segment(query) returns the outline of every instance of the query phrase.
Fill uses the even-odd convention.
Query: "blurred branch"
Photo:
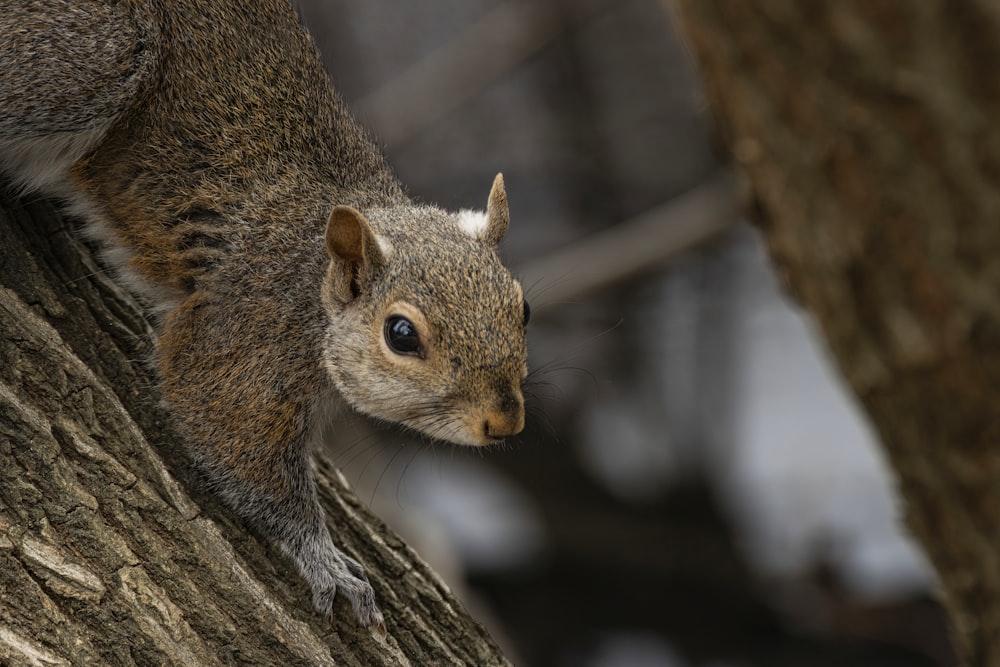
[[[733,169],[724,169],[709,181],[670,201],[629,220],[518,267],[516,272],[524,285],[542,285],[531,301],[533,313],[542,313],[571,300],[650,270],[670,258],[709,240],[732,227],[738,218],[746,200],[746,185],[741,174]]]
[[[380,88],[351,106],[366,125],[375,129],[380,142],[387,148],[401,144],[547,45],[570,24],[587,18],[620,0],[579,0],[566,4],[568,17],[554,12],[549,4],[517,0],[503,3],[427,56],[410,66]]]

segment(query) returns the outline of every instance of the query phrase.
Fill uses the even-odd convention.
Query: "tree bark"
[[[496,645],[420,558],[361,504],[322,455],[317,463],[320,492],[336,542],[366,565],[390,632],[386,640],[357,626],[345,601],[332,625],[313,613],[309,593],[286,558],[250,531],[198,487],[157,403],[155,382],[146,362],[151,352],[150,331],[135,302],[113,283],[68,229],[50,202],[17,202],[0,186],[0,367],[0,664],[23,665],[413,665],[507,665]]]
[[[1000,10],[990,3],[971,1],[798,3],[785,0],[677,0],[681,18],[702,70],[708,94],[735,157],[747,170],[760,207],[761,226],[776,266],[798,299],[811,311],[843,373],[871,417],[899,479],[909,526],[927,551],[940,576],[958,650],[966,665],[1000,665],[1000,187],[1000,137],[996,129],[1000,111]]]

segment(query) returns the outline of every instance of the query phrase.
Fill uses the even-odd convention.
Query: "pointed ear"
[[[507,229],[509,221],[509,211],[502,173],[498,173],[493,183],[489,197],[487,208],[487,222],[482,234],[483,240],[495,246],[499,244]]]
[[[329,217],[325,234],[326,246],[331,259],[341,261],[332,263],[330,271],[331,279],[336,283],[335,288],[344,298],[352,300],[360,294],[363,281],[367,274],[385,263],[385,257],[370,224],[362,214],[351,206],[337,205],[332,211]]]

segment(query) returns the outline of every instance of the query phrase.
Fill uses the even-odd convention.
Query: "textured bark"
[[[149,329],[134,303],[100,270],[48,202],[19,203],[8,197],[0,203],[0,381],[0,665],[217,665],[503,665],[508,664],[482,627],[471,619],[435,574],[355,498],[337,472],[322,459],[319,463],[320,492],[337,542],[366,565],[387,621],[389,637],[385,640],[357,626],[345,602],[332,625],[313,614],[309,594],[288,560],[253,534],[198,488],[157,404],[155,384],[144,362],[150,355]]]
[[[1000,665],[1000,187],[1000,134],[996,131],[1000,110],[1000,11],[995,4],[968,0],[795,2],[790,0],[677,0],[682,21],[701,66],[709,95],[734,154],[748,172],[761,209],[761,225],[779,272],[801,302],[812,312],[843,372],[875,424],[899,480],[910,528],[926,549],[940,575],[959,653],[967,665]]]

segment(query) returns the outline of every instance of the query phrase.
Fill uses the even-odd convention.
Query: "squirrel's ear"
[[[385,256],[367,219],[358,211],[351,206],[339,205],[334,207],[329,217],[325,234],[326,245],[331,258],[341,260],[343,271],[341,277],[344,286],[349,288],[351,298],[356,298],[361,293],[361,282],[365,273],[385,263]]]
[[[490,193],[487,208],[487,219],[485,228],[482,234],[482,239],[494,245],[498,245],[506,232],[509,221],[509,211],[502,173],[498,173],[493,183]]]

